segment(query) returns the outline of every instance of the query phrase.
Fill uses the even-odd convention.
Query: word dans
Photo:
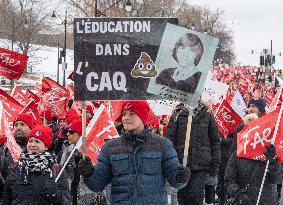
[[[96,44],[96,55],[114,55],[129,55],[129,47],[131,47],[127,44],[112,44],[114,45],[106,44],[104,45],[100,44]]]

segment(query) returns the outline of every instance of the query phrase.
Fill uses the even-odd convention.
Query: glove
[[[58,191],[58,185],[55,181],[49,180],[47,180],[44,185],[43,190],[44,197],[54,197]]]
[[[229,193],[231,197],[234,197],[240,193],[241,191],[240,187],[237,185],[234,186],[230,188],[230,193]]]
[[[89,157],[86,157],[85,160],[83,159],[80,160],[78,166],[80,175],[88,177],[89,176],[91,176],[94,170],[93,164],[92,163]]]
[[[270,144],[269,147],[267,144],[266,148],[266,152],[265,150],[264,154],[267,160],[274,160],[275,156],[275,149],[274,145]]]
[[[191,173],[189,168],[187,167],[180,166],[177,170],[176,177],[177,182],[180,183],[187,183],[190,179]]]

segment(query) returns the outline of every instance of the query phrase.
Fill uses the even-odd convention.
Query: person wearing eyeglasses
[[[82,156],[81,154],[77,149],[74,154],[71,158],[66,167],[67,174],[67,178],[69,185],[71,193],[72,203],[72,205],[90,205],[94,203],[97,199],[98,198],[98,193],[90,191],[81,179],[78,169],[78,164]],[[70,123],[68,126],[68,134],[67,132],[68,140],[68,145],[64,147],[62,152],[59,154],[60,164],[62,166],[64,165],[67,159],[70,155],[72,151],[82,135],[82,120],[83,119],[79,118]],[[86,124],[88,124],[90,120],[86,119]],[[99,193],[100,196],[102,194],[100,193]]]

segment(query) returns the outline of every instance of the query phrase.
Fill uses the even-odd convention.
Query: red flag
[[[31,91],[32,90],[26,89],[26,96],[30,99],[35,101],[33,102],[39,103],[40,101],[40,97],[36,94]]]
[[[281,118],[282,115],[282,110],[279,108],[263,116],[256,120],[251,122],[246,126],[238,133],[237,140],[237,156],[240,157],[258,160],[265,160],[264,151],[266,150],[265,145],[274,144],[276,152],[276,154],[281,164],[283,161],[283,122]],[[276,134],[275,129],[278,122],[278,131]],[[280,117],[279,112],[281,112],[281,116]],[[278,119],[280,120],[280,125],[278,120]],[[275,131],[275,135],[274,134]]]
[[[36,124],[43,124],[40,118],[40,116],[36,105],[35,104],[35,103],[32,99],[23,110],[22,113],[27,113],[31,115],[31,117],[32,115]]]
[[[282,88],[279,88],[278,87],[277,92],[274,97],[272,101],[268,107],[267,111],[266,109],[267,113],[271,112],[277,108],[281,106],[282,102]]]
[[[86,142],[87,147],[86,151],[86,155],[91,159],[92,163],[94,163],[95,164],[100,151],[106,139],[112,139],[120,136],[118,134],[113,121],[104,105],[101,105],[98,109],[96,113],[94,115],[87,128],[86,133],[87,137]]]
[[[242,119],[233,109],[225,99],[220,106],[218,110],[215,115],[215,120],[221,133],[222,133],[225,138],[230,134],[241,124],[242,120]]]
[[[23,93],[21,89],[17,86],[15,86],[11,94],[11,98],[12,97],[19,102],[22,106],[26,106],[29,101],[29,99],[26,94]]]
[[[66,111],[67,91],[65,88],[53,80],[47,77],[44,77],[42,81],[42,92],[43,90],[42,97],[42,104],[44,108],[44,110],[47,109],[51,110],[53,116],[56,116],[57,118],[61,116],[64,116]]]
[[[111,117],[113,121],[115,121],[120,117],[123,103],[124,101],[115,100],[113,101],[104,101],[104,103],[103,103],[109,112]]]
[[[11,129],[9,125],[8,121],[4,120],[4,124],[5,130],[4,135],[6,136],[7,140],[6,144],[11,155],[15,163],[16,162],[17,162],[19,158],[22,151],[22,150],[18,144],[17,144],[11,131]],[[4,112],[4,117],[2,118],[5,118],[5,114]],[[1,104],[0,106],[1,108]]]
[[[10,127],[12,127],[14,119],[16,116],[18,114],[23,110],[23,106],[8,94],[4,91],[0,89],[0,101],[2,101],[3,105],[3,110],[5,114],[5,121],[7,121]],[[2,130],[1,129],[0,134],[3,134],[4,132],[4,130]],[[3,118],[4,114],[2,117]]]
[[[26,67],[29,56],[15,52],[2,48],[0,48],[0,75],[3,76],[14,79],[19,79],[21,76]]]
[[[36,82],[34,88],[34,90],[38,93],[36,94],[41,95],[42,91],[42,85],[40,83]]]

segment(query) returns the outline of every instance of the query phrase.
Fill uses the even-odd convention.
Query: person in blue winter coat
[[[79,169],[84,178],[85,184],[92,190],[97,192],[102,190],[110,183],[112,184],[111,191],[111,204],[135,205],[140,204],[166,205],[168,202],[165,186],[167,180],[171,186],[178,188],[184,187],[189,180],[190,176],[190,172],[189,168],[180,166],[176,153],[170,140],[152,133],[145,125],[149,114],[149,106],[146,101],[126,101],[122,107],[122,122],[124,131],[119,138],[106,142],[102,149],[98,158],[98,162],[94,167],[88,158],[79,162]]]

